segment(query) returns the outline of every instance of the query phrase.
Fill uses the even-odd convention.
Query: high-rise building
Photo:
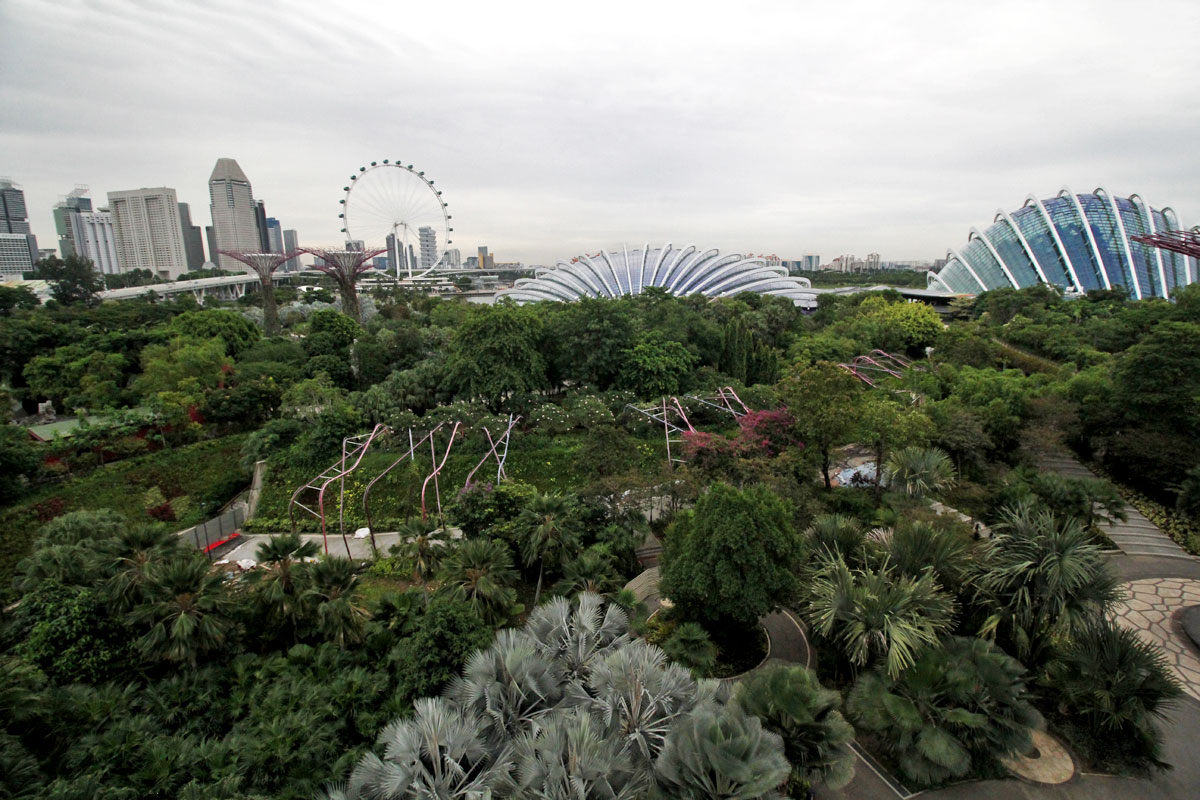
[[[175,279],[187,271],[188,265],[176,191],[172,188],[159,187],[107,193],[116,244],[117,261],[122,270],[146,269],[163,278]]]
[[[209,253],[212,259],[221,269],[235,271],[248,271],[248,267],[237,260],[219,254],[218,250],[261,252],[264,248],[257,220],[259,209],[253,198],[250,182],[236,161],[231,158],[219,158],[209,179],[210,204],[216,248]]]
[[[495,264],[494,255],[489,254],[488,246],[480,246],[478,249],[478,259],[477,264],[479,269],[487,270],[491,270],[495,268]]]
[[[178,203],[182,231],[184,237],[186,258],[189,271],[202,269],[205,262],[204,252],[200,227],[193,224],[190,215],[190,209],[188,203]]]
[[[445,262],[445,266],[456,269],[462,267],[462,262],[461,251],[456,248],[451,248],[446,251]]]
[[[27,234],[31,233],[23,190],[9,178],[0,177],[0,233],[21,234]]]
[[[217,247],[214,226],[205,226],[205,236],[209,259],[207,263],[211,263],[216,264],[217,252]]]
[[[52,209],[58,239],[59,251],[63,259],[81,253],[77,241],[81,233],[79,215],[83,212],[92,212],[92,201],[87,195],[89,189],[85,186],[79,185]]]
[[[881,261],[881,256],[877,253],[869,253],[865,258],[863,264],[864,271],[877,271],[880,269]]]
[[[31,234],[25,233],[0,233],[0,275],[18,278],[24,273],[32,270],[38,256],[38,250],[35,237]]]
[[[820,269],[821,261],[820,256],[815,254],[804,254],[802,258],[802,269],[808,271],[816,271]]]
[[[116,274],[122,271],[117,254],[115,232],[111,214],[108,209],[99,209],[96,211],[79,214],[81,232],[77,242],[81,244],[83,255],[92,262],[96,270],[103,274]]]
[[[283,230],[283,240],[284,252],[293,253],[299,248],[297,231],[293,229]],[[288,272],[298,271],[302,268],[299,256],[295,256],[284,263],[283,269]]]
[[[267,223],[267,219],[264,202],[260,200],[255,203],[256,221],[256,225],[259,236],[260,252],[271,252]]]
[[[420,265],[422,270],[427,270],[433,268],[438,262],[438,252],[436,231],[431,227],[425,226],[418,229],[420,252]]]
[[[266,223],[267,241],[268,249],[264,252],[277,253],[281,254],[284,253],[283,233],[281,225],[277,219],[272,217],[266,217]]]
[[[407,270],[407,264],[402,263],[402,257],[401,246],[398,237],[393,233],[387,234],[385,242],[389,261],[391,267],[399,277],[400,273]]]

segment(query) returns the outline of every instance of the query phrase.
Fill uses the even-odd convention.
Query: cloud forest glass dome
[[[789,277],[785,267],[767,265],[764,259],[733,254],[723,255],[716,249],[700,251],[694,244],[678,250],[669,243],[662,247],[652,249],[648,244],[639,249],[601,252],[594,255],[582,255],[566,263],[560,262],[554,267],[537,269],[534,278],[519,279],[511,289],[498,293],[497,297],[510,297],[519,302],[530,302],[546,300],[571,301],[586,297],[614,297],[639,294],[645,287],[662,287],[674,295],[703,294],[710,297],[729,297],[745,291],[787,297],[800,305],[815,306],[816,297],[807,279]]]
[[[965,247],[947,252],[947,263],[937,274],[929,273],[929,288],[971,294],[1002,287],[1024,288],[1042,282],[1080,292],[1124,286],[1132,298],[1169,297],[1174,289],[1197,281],[1197,260],[1134,241],[1130,237],[1183,229],[1171,208],[1154,209],[1137,194],[1122,199],[1099,187],[1090,194],[1075,194],[1066,186],[1054,197],[1042,201],[1029,194],[1023,206],[1010,214],[997,210],[993,224],[984,231],[973,227]]]

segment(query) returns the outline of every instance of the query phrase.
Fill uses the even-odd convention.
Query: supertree
[[[267,336],[276,336],[280,330],[277,307],[275,300],[272,275],[283,263],[297,256],[299,251],[284,253],[268,253],[218,250],[220,254],[230,257],[250,267],[260,279],[264,316],[264,324]]]
[[[311,254],[321,261],[314,268],[331,276],[337,284],[343,303],[343,312],[357,322],[362,322],[359,318],[359,306],[356,291],[356,284],[360,276],[371,269],[368,262],[373,258],[385,252],[385,248],[370,248],[358,250],[309,248],[301,248],[300,252]]]

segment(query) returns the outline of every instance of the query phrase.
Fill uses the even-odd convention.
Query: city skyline
[[[755,5],[731,28],[723,15],[692,8],[686,15],[630,3],[579,16],[555,6],[523,16],[480,4],[465,12],[428,7],[402,13],[386,4],[245,6],[227,3],[204,9],[163,4],[70,8],[16,0],[0,7],[0,171],[25,187],[33,233],[53,242],[52,208],[66,189],[83,182],[103,192],[135,186],[172,186],[195,211],[206,204],[205,181],[217,157],[237,158],[272,214],[310,243],[339,245],[338,203],[348,175],[372,160],[398,157],[435,177],[455,217],[455,243],[468,252],[486,244],[499,260],[544,263],[622,243],[710,243],[726,252],[821,253],[877,252],[887,260],[937,259],[1029,191],[1048,197],[1067,184],[1082,192],[1104,184],[1120,195],[1140,191],[1153,207],[1172,206],[1186,225],[1200,224],[1200,191],[1190,149],[1200,130],[1200,104],[1187,88],[1200,63],[1187,36],[1150,39],[1117,69],[1110,54],[1129,46],[1124,6],[1106,2],[987,8],[929,2],[918,9],[854,2],[819,11],[772,3]],[[1200,14],[1190,3],[1158,2],[1139,7],[1140,15],[1171,19],[1176,29],[1200,30]],[[212,60],[206,48],[218,37],[240,60]],[[84,85],[69,76],[99,67],[105,80]],[[261,87],[274,89],[277,115],[262,111]]]

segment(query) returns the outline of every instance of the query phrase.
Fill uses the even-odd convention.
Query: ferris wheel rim
[[[351,176],[349,181],[343,189],[344,195],[341,201],[342,212],[338,215],[342,224],[341,231],[347,241],[354,241],[354,234],[351,225],[351,211],[355,207],[352,201],[355,188],[359,185],[362,178],[379,170],[399,170],[407,175],[407,179],[419,181],[428,192],[436,206],[440,219],[433,220],[440,225],[440,241],[435,263],[429,268],[411,270],[410,278],[422,277],[442,266],[446,260],[452,241],[451,236],[453,229],[450,224],[452,217],[448,210],[448,203],[442,199],[442,192],[434,186],[434,181],[412,165],[386,159],[381,162],[372,161],[368,165],[360,166],[357,173]],[[419,230],[399,220],[388,223],[394,233],[398,225],[402,225],[416,236]],[[376,216],[377,220],[381,218],[377,211]]]

